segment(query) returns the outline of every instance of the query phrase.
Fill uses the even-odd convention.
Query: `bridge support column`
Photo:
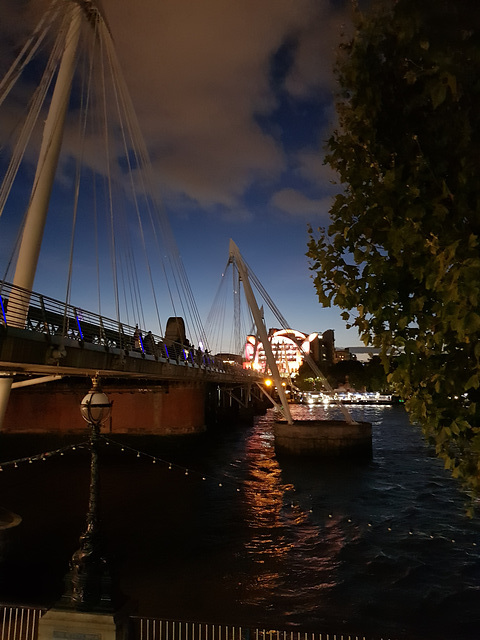
[[[13,378],[9,376],[0,376],[0,429],[3,427],[5,415],[6,413],[9,401],[10,393],[13,381]]]
[[[167,385],[151,385],[140,388],[123,384],[114,386],[106,383],[102,386],[113,403],[111,422],[103,427],[104,432],[138,435],[179,435],[200,433],[205,430],[205,383],[172,382]],[[52,433],[62,434],[83,433],[85,426],[77,408],[85,392],[84,384],[60,382],[44,386],[20,388],[12,394],[5,420],[4,431],[10,433]]]

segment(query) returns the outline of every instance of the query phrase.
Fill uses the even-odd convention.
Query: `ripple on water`
[[[463,510],[464,496],[425,444],[418,429],[410,425],[402,407],[364,407],[352,410],[353,417],[373,424],[373,460],[357,464],[278,460],[275,454],[272,411],[248,427],[220,429],[194,445],[168,448],[160,440],[153,443],[155,454],[174,463],[171,472],[146,460],[112,456],[102,462],[102,524],[124,595],[139,604],[139,615],[266,626],[270,628],[299,627],[330,633],[428,640],[478,640],[480,601],[480,520],[467,520]],[[48,599],[50,605],[58,599],[69,558],[78,545],[88,499],[88,461],[73,457],[0,475],[0,489],[8,504],[24,518],[21,526],[8,530],[8,563],[1,554],[0,593],[21,602]],[[323,408],[292,407],[299,417],[327,415]],[[201,473],[184,473],[183,466]]]

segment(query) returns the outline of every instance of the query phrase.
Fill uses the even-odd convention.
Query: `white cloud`
[[[296,38],[295,60],[284,85],[292,97],[305,97],[310,92],[331,91],[334,51],[343,18],[333,9],[329,0],[230,0],[176,1],[140,0],[102,0],[103,9],[115,43],[116,49],[161,188],[168,197],[180,194],[208,209],[226,208],[239,209],[242,197],[253,183],[271,185],[280,180],[289,163],[281,144],[258,125],[258,114],[268,116],[277,105],[270,75],[272,58],[282,44],[290,38]],[[11,40],[28,33],[44,9],[46,0],[35,0],[25,3],[14,0],[0,0],[0,42],[7,42],[5,50],[10,47]],[[95,152],[97,142],[93,136],[86,141],[85,154],[94,167],[100,160],[100,154]],[[79,146],[73,128],[65,132],[64,148],[73,152]],[[314,160],[304,157],[302,171],[307,172]]]
[[[298,153],[296,160],[296,170],[299,175],[314,185],[322,185],[324,191],[333,191],[337,192],[339,188],[338,184],[339,178],[337,174],[329,165],[324,163],[324,155],[320,152],[316,152],[309,150]]]
[[[305,27],[300,35],[294,63],[286,80],[286,88],[293,97],[306,97],[313,91],[332,92],[335,85],[333,66],[340,39],[344,31],[348,16],[342,11],[333,11],[327,2],[316,4],[316,12],[309,25]]]
[[[312,222],[318,222],[320,218],[327,219],[329,209],[332,203],[332,198],[328,196],[318,199],[313,199],[308,197],[300,191],[290,188],[279,190],[274,194],[271,200],[271,204],[278,209],[292,217],[307,219]]]
[[[264,0],[260,2],[209,0],[197,3],[185,0],[167,3],[149,0],[134,3],[129,0],[104,0],[105,10],[147,142],[153,154],[155,167],[168,189],[183,192],[207,208],[218,203],[233,207],[254,179],[271,181],[279,178],[286,165],[285,153],[274,139],[261,130],[256,121],[257,114],[268,114],[276,105],[270,82],[270,66],[272,57],[285,40],[293,34],[299,40],[293,71],[287,80],[287,90],[296,95],[318,90],[320,86],[331,88],[332,48],[338,21],[327,0]]]

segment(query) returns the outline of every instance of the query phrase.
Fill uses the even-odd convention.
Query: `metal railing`
[[[366,636],[344,633],[328,633],[293,630],[288,631],[257,628],[220,624],[176,621],[145,617],[131,616],[129,620],[127,635],[128,640],[370,640]],[[0,640],[37,640],[39,621],[47,609],[40,607],[32,607],[0,604]]]
[[[4,605],[0,607],[0,640],[37,640],[38,634],[38,623],[43,614],[46,612],[46,608],[9,605]]]
[[[158,360],[195,367],[199,367],[224,372],[232,368],[221,360],[188,344],[181,344],[139,329],[40,294],[16,287],[6,282],[0,282],[0,326],[21,328],[50,337],[57,336],[83,344],[100,345],[107,349],[114,348],[120,349],[129,354],[136,352],[144,356],[151,356]],[[26,319],[23,311],[28,308]]]
[[[141,617],[131,617],[131,640],[367,640],[366,636],[361,636],[349,634],[339,634],[296,631],[277,630],[225,625],[203,623],[172,621]]]

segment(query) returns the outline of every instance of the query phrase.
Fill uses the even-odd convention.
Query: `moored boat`
[[[322,404],[326,405],[340,402],[345,405],[391,405],[400,403],[398,397],[390,394],[383,394],[376,392],[359,392],[351,391],[345,392],[341,391],[339,392],[335,391],[333,392],[304,392],[301,400],[303,404],[311,405],[316,404]]]

